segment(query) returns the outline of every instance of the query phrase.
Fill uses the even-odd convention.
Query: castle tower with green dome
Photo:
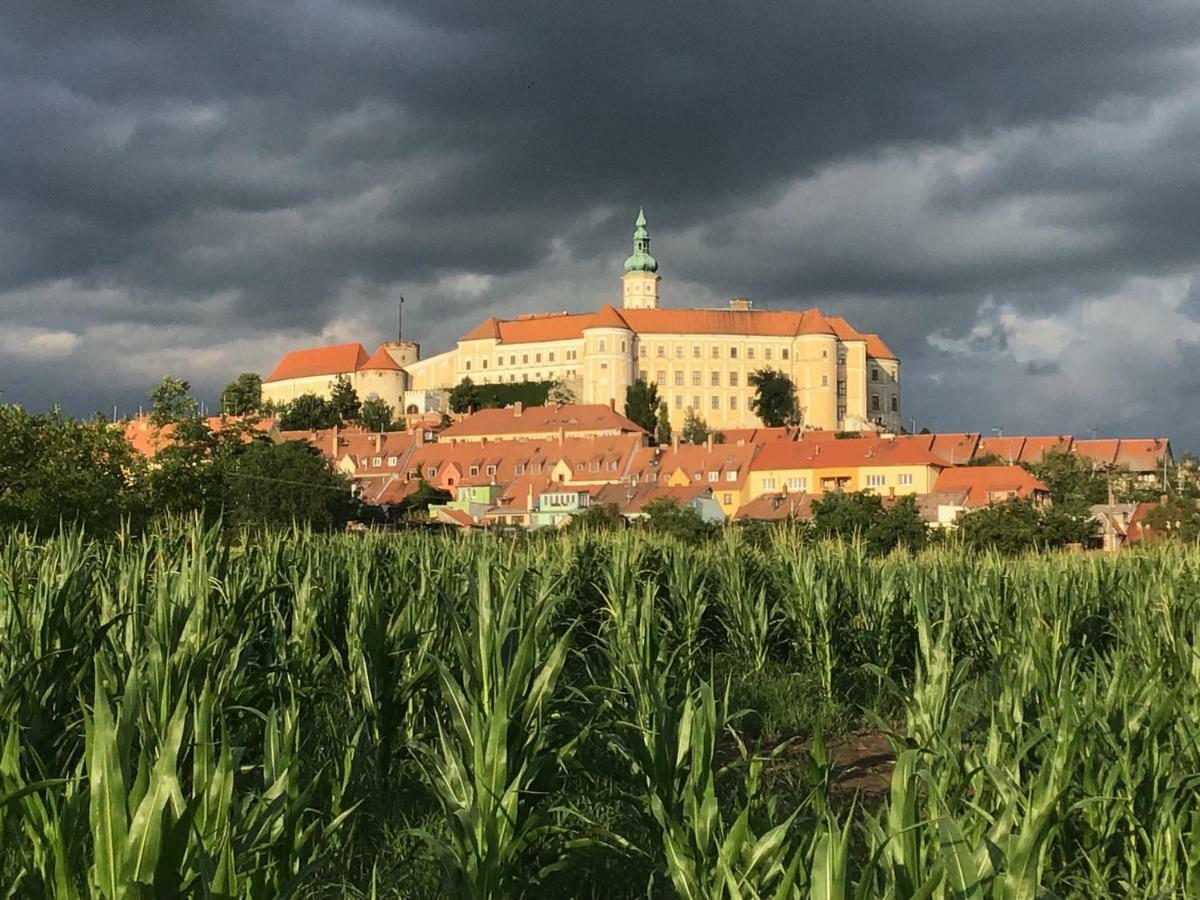
[[[644,211],[640,209],[635,224],[633,239],[633,253],[625,260],[622,278],[624,308],[658,308],[659,294],[658,285],[662,278],[657,275],[658,263],[649,252],[650,239],[646,226]]]

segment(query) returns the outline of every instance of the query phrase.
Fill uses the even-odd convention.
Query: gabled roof
[[[1156,471],[1161,468],[1164,459],[1171,456],[1169,441],[1164,438],[1157,439],[1120,439],[1114,463],[1119,467],[1127,468],[1133,472],[1143,473]]]
[[[717,471],[720,484],[726,488],[743,485],[751,468],[751,463],[760,448],[757,444],[738,445],[726,443],[713,445],[711,449],[704,445],[690,445],[647,447],[639,449],[629,464],[629,474],[640,482],[665,482],[675,471],[681,471],[691,480],[709,483],[709,473]],[[734,473],[734,480],[727,478],[730,472]]]
[[[325,376],[354,373],[369,359],[365,349],[359,342],[344,344],[291,351],[285,355],[275,368],[263,381],[268,383],[298,378]]]
[[[587,325],[586,328],[610,328],[629,329],[628,323],[622,318],[621,313],[610,304],[604,304],[595,314]]]
[[[480,436],[515,437],[525,434],[539,434],[556,433],[561,429],[564,433],[602,431],[617,433],[645,434],[644,430],[634,422],[605,404],[562,404],[537,407],[514,406],[479,410],[445,429],[439,434],[442,440]]]
[[[812,504],[816,496],[805,493],[765,493],[740,506],[734,518],[738,520],[771,521],[781,521],[789,519],[812,519]]]
[[[500,334],[499,327],[499,320],[494,316],[490,316],[460,339],[464,341],[498,338]]]
[[[359,367],[362,370],[384,370],[403,371],[402,368],[387,351],[384,346],[380,346],[370,358]]]
[[[804,440],[796,442],[774,442],[763,445],[754,459],[752,466],[753,471],[900,466],[904,465],[920,465],[942,467],[947,463],[918,444],[883,438],[867,437],[816,441]]]
[[[593,505],[614,504],[625,514],[640,513],[649,503],[662,498],[668,498],[678,506],[682,507],[700,497],[711,497],[712,493],[711,486],[703,483],[694,483],[678,486],[669,486],[664,484],[643,482],[636,485],[624,484],[611,484],[603,486],[596,494]]]
[[[966,506],[984,506],[1001,499],[1010,492],[1020,499],[1028,498],[1036,493],[1049,493],[1046,485],[1019,465],[1000,465],[996,466],[966,466],[943,469],[934,486],[934,493],[966,491]]]

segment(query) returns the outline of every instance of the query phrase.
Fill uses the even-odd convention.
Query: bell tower
[[[650,239],[646,226],[645,210],[639,209],[633,237],[633,253],[625,260],[622,278],[623,288],[623,308],[657,308],[659,299],[658,283],[662,280],[657,274],[658,263],[649,252]]]

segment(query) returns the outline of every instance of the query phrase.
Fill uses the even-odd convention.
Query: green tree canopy
[[[331,428],[339,424],[338,414],[329,401],[314,394],[304,394],[294,400],[281,410],[279,417],[279,428],[286,431],[311,430]]]
[[[659,399],[656,385],[639,378],[627,387],[624,412],[626,417],[641,427],[648,433],[653,435],[657,427],[657,415],[659,404]]]
[[[357,421],[361,407],[360,400],[348,377],[344,374],[337,376],[333,383],[329,402],[339,420],[343,422]]]
[[[155,425],[160,426],[199,416],[199,405],[190,393],[190,384],[185,380],[166,375],[150,393],[151,408],[150,421]]]
[[[289,526],[296,523],[326,530],[343,526],[354,514],[358,506],[346,478],[333,470],[317,450],[306,442],[292,441],[276,444],[268,440],[255,440],[222,458],[217,467],[223,487],[223,510],[226,521],[233,526]]]
[[[705,522],[697,511],[689,507],[680,507],[671,497],[660,497],[647,504],[643,509],[645,516],[639,522],[652,530],[669,534],[687,543],[693,543],[710,537],[717,531],[717,527]]]
[[[221,394],[221,413],[228,416],[245,416],[260,412],[262,408],[262,379],[257,373],[247,372],[241,374],[227,385]]]
[[[1108,482],[1104,473],[1097,470],[1092,460],[1082,454],[1051,450],[1045,453],[1040,462],[1025,466],[1029,471],[1043,482],[1049,489],[1052,501],[1058,506],[1068,507],[1076,512],[1091,505],[1106,502],[1108,495]]]
[[[1086,511],[1079,513],[1060,507],[1041,507],[1029,500],[1016,498],[970,511],[959,519],[958,531],[964,543],[977,549],[995,549],[1004,553],[1017,553],[1032,549],[1061,547],[1067,544],[1086,541],[1096,530]]]
[[[359,422],[367,430],[380,432],[393,430],[393,416],[394,412],[391,406],[378,397],[372,397],[364,401],[359,412]]]
[[[659,404],[656,420],[655,435],[657,443],[661,445],[665,445],[670,443],[672,438],[672,433],[667,405],[665,402]]]
[[[73,420],[54,409],[47,414],[31,415],[18,405],[0,405],[0,524],[23,525],[45,531],[55,531],[60,524],[79,525],[92,532],[112,531],[124,517],[139,521],[144,511],[140,497],[128,488],[144,468],[142,458],[135,453],[119,429],[113,427],[98,416],[90,421]]]
[[[801,416],[794,385],[789,377],[782,372],[764,367],[750,374],[748,381],[751,387],[755,388],[756,394],[750,401],[750,408],[767,427],[794,426],[800,424]]]
[[[478,388],[470,377],[464,377],[450,392],[448,401],[451,411],[457,414],[462,414],[474,409],[480,409]]]
[[[690,406],[685,413],[685,417],[680,434],[681,440],[685,443],[696,445],[705,443],[711,433],[705,420],[698,415]]]
[[[835,538],[852,539],[856,536],[865,538],[870,530],[884,515],[882,500],[878,495],[862,492],[844,493],[831,491],[812,503],[813,518],[812,527],[814,536],[820,538]]]
[[[885,554],[900,546],[912,551],[921,550],[928,541],[928,529],[920,515],[915,496],[909,495],[897,499],[871,526],[865,535],[871,549],[876,553]]]

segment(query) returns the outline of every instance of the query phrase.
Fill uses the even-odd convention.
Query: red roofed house
[[[1049,498],[1049,491],[1046,485],[1019,465],[984,465],[949,468],[942,470],[932,490],[939,493],[964,492],[964,506],[970,508],[979,507],[1012,499],[1031,499],[1041,503]]]

